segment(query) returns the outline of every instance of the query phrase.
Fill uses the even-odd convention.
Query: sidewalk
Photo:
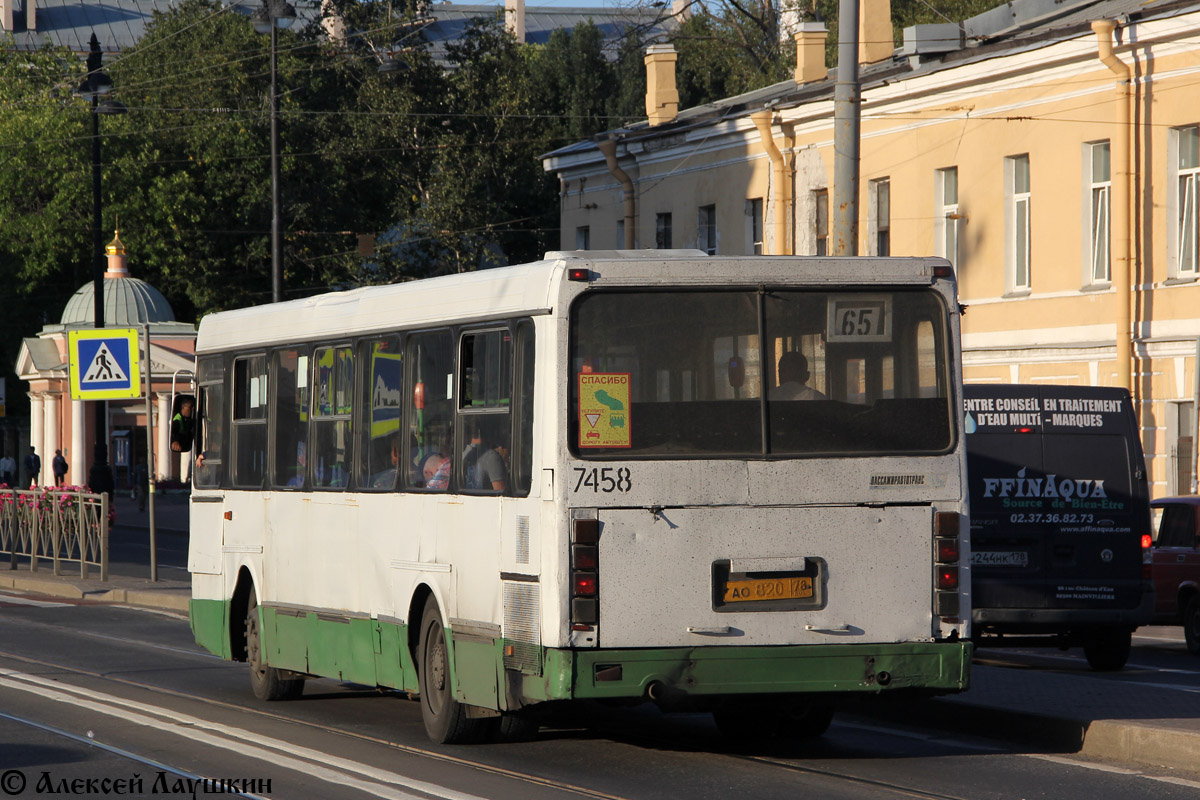
[[[190,579],[181,570],[160,568],[157,582],[149,580],[149,512],[140,510],[126,491],[117,493],[114,502],[117,514],[116,524],[110,532],[110,553],[115,549],[115,543],[133,539],[145,546],[145,553],[139,553],[141,563],[115,562],[110,555],[109,580],[101,582],[99,568],[89,566],[87,579],[82,579],[78,562],[63,562],[61,576],[54,576],[52,562],[40,560],[37,571],[31,571],[29,563],[21,563],[16,570],[9,570],[7,560],[0,562],[0,587],[69,599],[129,604],[186,613],[189,607]],[[186,495],[156,495],[156,530],[160,556],[168,542],[185,548],[188,531],[188,499]]]
[[[1154,683],[1098,677],[1086,670],[1070,673],[973,665],[969,692],[930,699],[864,698],[851,704],[847,713],[979,737],[1006,740],[1018,747],[1058,753],[1076,753],[1103,760],[1138,763],[1176,770],[1195,779],[1200,775],[1200,686],[1172,686],[1175,676],[1166,672]],[[66,598],[128,604],[187,613],[191,581],[179,569],[160,569],[159,582],[149,581],[148,547],[130,550],[144,557],[142,564],[128,559],[110,563],[110,581],[100,582],[98,570],[92,569],[88,580],[80,580],[78,567],[57,578],[46,562],[33,574],[26,563],[13,572],[0,562],[0,587]],[[188,528],[188,500],[183,494],[156,497],[156,517],[160,558],[165,551],[182,566]],[[127,493],[116,498],[117,522],[110,541],[148,543],[148,513],[139,511]]]

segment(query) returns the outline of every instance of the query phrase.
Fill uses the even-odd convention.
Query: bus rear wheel
[[[466,706],[455,699],[451,687],[449,653],[443,622],[437,604],[431,598],[423,613],[418,646],[419,658],[419,688],[423,722],[427,734],[434,742],[452,744],[481,741],[487,735],[487,719],[468,717]]]
[[[245,627],[247,658],[250,668],[252,689],[258,699],[268,701],[294,699],[302,694],[304,686],[304,678],[284,678],[281,670],[263,664],[261,630],[256,595],[252,588],[249,594]]]
[[[1096,671],[1114,671],[1121,670],[1125,665],[1131,652],[1132,631],[1120,629],[1105,629],[1096,634],[1084,644],[1084,654],[1090,666]]]

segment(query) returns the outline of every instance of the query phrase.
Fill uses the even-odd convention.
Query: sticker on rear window
[[[578,376],[579,386],[579,448],[597,448],[632,447],[630,411],[631,379],[630,373],[583,373]]]

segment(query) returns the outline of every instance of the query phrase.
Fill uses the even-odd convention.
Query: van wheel
[[[250,668],[252,689],[257,699],[269,701],[294,699],[302,694],[304,686],[304,678],[282,678],[280,670],[263,664],[261,633],[259,615],[255,592],[252,588],[249,595],[245,625],[247,657]]]
[[[466,706],[455,699],[451,689],[449,650],[442,619],[435,601],[430,597],[423,614],[418,645],[419,661],[418,677],[423,723],[428,736],[434,742],[452,744],[478,742],[486,736],[488,719],[468,718]]]
[[[1186,646],[1190,653],[1200,654],[1200,595],[1194,595],[1188,603],[1184,613],[1183,623]]]
[[[1131,651],[1132,631],[1120,629],[1107,629],[1099,632],[1085,643],[1084,652],[1089,665],[1097,671],[1116,671],[1121,669],[1125,666]]]

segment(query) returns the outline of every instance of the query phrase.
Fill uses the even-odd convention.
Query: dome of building
[[[126,253],[118,233],[106,248],[108,259],[108,267],[103,279],[104,317],[105,326],[119,327],[136,326],[148,323],[175,322],[174,312],[166,298],[155,288],[141,279],[131,277],[126,264]],[[66,305],[61,320],[62,325],[94,325],[94,281],[88,281],[75,292]]]

